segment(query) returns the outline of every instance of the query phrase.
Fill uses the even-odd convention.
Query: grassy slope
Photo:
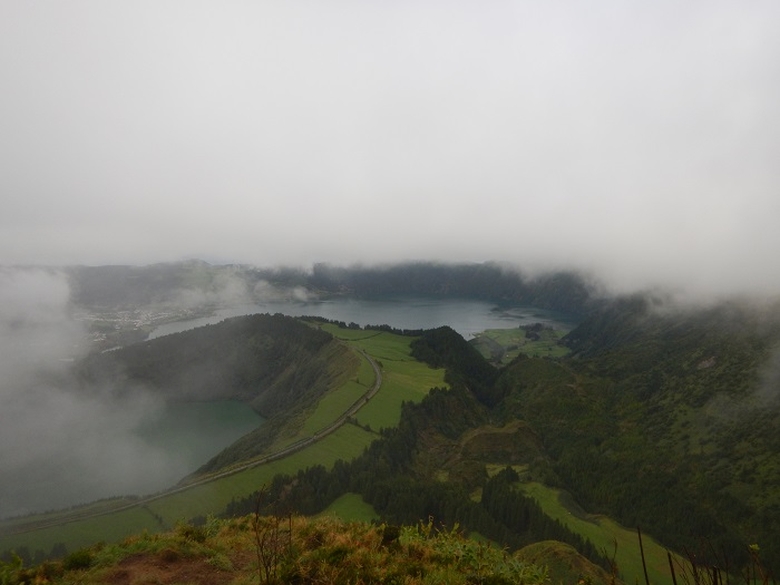
[[[410,344],[413,338],[401,336],[386,332],[337,329],[333,324],[322,327],[338,338],[346,340],[353,346],[366,352],[381,364],[383,375],[382,389],[356,416],[357,422],[376,430],[396,426],[400,419],[402,401],[419,402],[432,387],[445,387],[444,370],[431,368],[425,364],[419,362],[410,356]],[[360,371],[357,378],[362,381],[365,375],[373,376],[373,372]]]
[[[600,567],[592,564],[578,553],[574,547],[561,542],[548,540],[532,544],[524,547],[515,553],[516,557],[523,561],[546,566],[548,571],[549,585],[571,585],[575,583],[579,585],[602,583],[614,585],[612,575]]]
[[[337,499],[328,506],[322,515],[331,515],[348,522],[358,521],[361,522],[371,522],[379,519],[379,516],[371,505],[367,504],[360,494],[352,493],[347,493]]]
[[[614,553],[620,576],[627,583],[644,582],[644,577],[637,531],[629,530],[603,515],[584,514],[576,505],[567,505],[564,501],[569,500],[562,491],[534,482],[520,484],[523,492],[537,500],[545,513],[568,527],[573,531],[590,540],[598,549],[607,551],[607,556],[611,558]],[[665,548],[647,535],[642,535],[643,546],[648,569],[648,575],[652,584],[672,584]]]
[[[128,538],[122,542],[84,550],[57,563],[49,563],[28,571],[0,563],[0,577],[3,583],[38,582],[94,584],[111,583],[194,583],[201,585],[216,583],[250,584],[259,582],[340,584],[355,583],[401,583],[417,585],[446,583],[456,585],[479,583],[540,585],[546,581],[546,570],[482,543],[466,540],[455,532],[438,532],[428,525],[396,529],[362,523],[344,523],[329,517],[310,520],[297,517],[281,519],[249,516],[227,521],[210,521],[203,528],[182,524],[173,531],[161,534],[142,534]]]

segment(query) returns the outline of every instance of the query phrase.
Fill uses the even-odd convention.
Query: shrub
[[[63,559],[62,564],[63,569],[68,570],[76,570],[87,569],[92,565],[93,559],[92,553],[86,549],[81,549],[69,554]]]

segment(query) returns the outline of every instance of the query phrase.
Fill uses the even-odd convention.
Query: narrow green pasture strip
[[[569,510],[561,501],[561,491],[535,482],[521,484],[525,494],[537,500],[545,513],[549,516],[559,521],[573,531],[590,540],[599,551],[606,551],[608,557],[615,551],[615,542],[617,541],[616,561],[621,576],[626,583],[645,583],[637,532],[624,527],[604,516],[589,515],[582,517]],[[642,538],[649,579],[652,585],[672,585],[672,580],[670,574],[666,549],[644,533]]]
[[[375,374],[372,366],[368,360],[363,357],[356,375],[355,381],[365,388],[367,390],[372,387],[375,381]]]
[[[70,552],[99,541],[114,542],[133,534],[140,533],[145,530],[155,532],[161,529],[159,521],[144,507],[134,507],[129,509],[49,528],[42,528],[29,533],[0,537],[0,550],[17,549],[24,546],[33,554],[38,549],[48,554],[56,543],[65,543]]]
[[[314,410],[306,419],[302,427],[295,435],[278,442],[274,447],[282,448],[304,438],[310,438],[317,432],[329,426],[342,416],[345,412],[372,388],[376,380],[375,373],[370,363],[364,356],[360,355],[360,364],[353,380],[348,380],[342,385],[329,391],[326,395],[321,398]]]
[[[295,474],[299,470],[316,465],[323,465],[329,469],[337,459],[349,460],[359,455],[378,436],[354,425],[347,424],[311,446],[288,457],[234,474],[149,503],[149,508],[162,517],[166,525],[173,526],[177,521],[186,520],[197,515],[218,514],[232,499],[245,497],[269,483],[276,474]]]
[[[315,433],[328,427],[342,416],[344,412],[363,396],[375,384],[375,373],[369,361],[356,350],[353,350],[355,357],[355,366],[351,374],[352,378],[345,381],[339,386],[332,388],[321,398],[311,412],[302,414],[297,417],[300,422],[300,426],[290,425],[292,432],[288,432],[277,437],[268,452],[280,450],[300,440],[313,437]]]
[[[347,493],[337,499],[319,515],[332,515],[337,517],[344,521],[351,522],[369,522],[379,519],[379,516],[370,504],[366,503],[360,494],[352,493]]]
[[[327,427],[333,423],[368,391],[368,387],[353,381],[349,381],[338,389],[330,392],[320,400],[314,412],[309,416],[299,434],[302,437],[312,437],[314,433]]]
[[[377,360],[384,362],[387,361],[416,361],[410,355],[410,345],[414,338],[385,332],[374,332],[374,335],[361,339],[355,340],[349,343],[354,346],[364,350]]]

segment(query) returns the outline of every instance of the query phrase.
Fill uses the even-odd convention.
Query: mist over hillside
[[[433,506],[438,496],[427,500],[448,523],[464,521],[457,514],[459,493],[482,489],[489,466],[515,465],[521,479],[569,490],[589,511],[609,514],[629,526],[639,524],[672,548],[689,546],[690,530],[737,551],[747,539],[760,540],[773,567],[778,556],[768,537],[780,524],[777,492],[765,488],[780,482],[776,423],[780,402],[780,306],[774,299],[737,298],[695,303],[659,289],[630,295],[612,294],[598,282],[573,272],[522,273],[498,264],[415,263],[345,267],[318,265],[308,270],[188,262],[157,265],[53,268],[4,268],[1,274],[3,371],[0,437],[2,516],[60,507],[111,494],[137,494],[167,488],[191,472],[174,453],[160,451],[138,437],[137,428],[162,415],[171,400],[226,398],[246,401],[265,416],[293,415],[301,419],[318,398],[304,389],[325,389],[334,376],[348,376],[343,344],[328,345],[326,334],[282,315],[239,318],[143,342],[157,324],[210,314],[221,308],[275,300],[301,304],[338,299],[404,298],[482,299],[498,306],[529,305],[575,314],[578,325],[561,340],[559,357],[519,354],[509,362],[490,362],[453,330],[446,327],[422,334],[411,346],[413,357],[446,370],[452,394],[438,390],[419,407],[407,407],[395,440],[404,437],[405,459],[396,461],[388,444],[350,464],[353,475],[323,476],[324,495],[356,490],[389,518],[408,519],[424,509],[374,497],[399,478],[425,493],[444,490],[452,508]],[[202,468],[204,474],[262,454],[283,423],[247,435]],[[307,511],[328,502],[308,499],[305,480],[278,485],[294,501],[300,488]],[[346,339],[376,334],[350,322]],[[317,347],[310,351],[290,340],[300,333]],[[250,332],[255,321],[268,328],[262,335]],[[386,487],[365,483],[366,468],[371,476]],[[472,435],[496,435],[492,440],[471,440]],[[268,387],[270,394],[256,395],[256,389]]]
[[[230,446],[206,457],[209,470],[241,464],[269,448],[320,428],[322,400],[354,434],[337,452],[372,448],[371,455],[278,481],[277,492],[319,513],[337,493],[363,496],[381,517],[399,522],[436,510],[454,522],[471,520],[509,542],[561,533],[582,549],[589,545],[549,524],[549,510],[529,512],[540,530],[504,524],[501,506],[530,509],[518,494],[535,481],[598,514],[655,531],[665,545],[680,549],[703,537],[746,558],[745,543],[759,542],[775,573],[780,575],[780,346],[780,229],[780,116],[780,3],[774,0],[743,2],[492,2],[195,3],[183,1],[121,3],[81,0],[78,11],[65,2],[0,2],[0,385],[0,517],[83,502],[98,497],[163,490],[194,471],[179,455],[189,449],[187,438],[173,451],[162,449],[140,430],[169,429],[169,414],[218,399],[267,418],[268,425],[225,440]],[[415,322],[383,327],[343,313],[305,322],[306,310],[339,304],[401,303],[424,298],[413,318],[446,301],[454,308],[423,333]],[[367,424],[344,410],[381,380],[386,366],[385,389],[403,401]],[[495,318],[475,322],[513,330],[465,334],[443,322],[475,305]],[[159,528],[167,510],[147,508],[143,526]],[[499,497],[478,501],[498,474],[505,474]]]
[[[4,515],[56,508],[113,493],[117,495],[154,488],[148,478],[160,477],[155,488],[161,488],[178,472],[183,474],[179,461],[142,442],[133,430],[145,420],[153,420],[162,408],[161,400],[140,386],[131,394],[119,397],[114,390],[123,382],[118,379],[91,388],[86,393],[74,384],[69,372],[72,363],[87,354],[89,342],[85,325],[73,318],[67,278],[61,272],[31,269],[0,272],[0,369],[3,374],[0,386],[0,514]]]
[[[197,401],[240,400],[248,403],[265,416],[298,406],[302,395],[324,387],[316,368],[324,368],[325,358],[316,359],[317,348],[330,340],[324,333],[315,341],[315,331],[289,320],[258,316],[242,326],[234,322],[187,334],[180,334],[101,353],[94,349],[84,321],[69,294],[68,278],[63,272],[40,269],[4,270],[1,281],[0,346],[2,350],[0,393],[0,445],[0,517],[65,507],[111,496],[146,494],[170,487],[206,461],[192,462],[186,452],[174,452],[150,440],[143,431],[169,419],[170,404]],[[127,308],[130,297],[157,301],[157,292],[174,293],[174,301],[189,291],[164,286],[147,296],[148,283],[143,281],[135,292],[125,292],[118,310]],[[192,289],[190,293],[208,304],[214,299],[207,292]],[[284,382],[282,368],[295,372],[295,381]],[[117,299],[106,294],[102,306],[113,306]],[[108,268],[109,281],[116,271]]]

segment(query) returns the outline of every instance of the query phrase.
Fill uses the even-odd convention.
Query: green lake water
[[[240,437],[263,424],[263,419],[247,405],[237,401],[167,403],[151,402],[142,413],[137,405],[124,417],[121,412],[108,421],[114,426],[107,426],[95,414],[62,427],[74,435],[62,440],[62,445],[49,444],[37,458],[33,451],[29,461],[17,466],[12,474],[0,468],[0,517],[22,515],[37,511],[63,508],[99,499],[127,495],[148,495],[170,488]],[[62,416],[69,416],[65,408]],[[127,426],[130,421],[135,421],[133,426]],[[56,452],[56,457],[46,453]]]
[[[209,402],[186,402],[169,404],[153,419],[145,422],[136,429],[136,434],[152,449],[163,451],[177,460],[176,473],[180,474],[183,469],[185,474],[194,471],[237,439],[260,426],[264,420],[254,410],[244,403],[236,401],[211,401]],[[182,477],[171,477],[173,483]]]

